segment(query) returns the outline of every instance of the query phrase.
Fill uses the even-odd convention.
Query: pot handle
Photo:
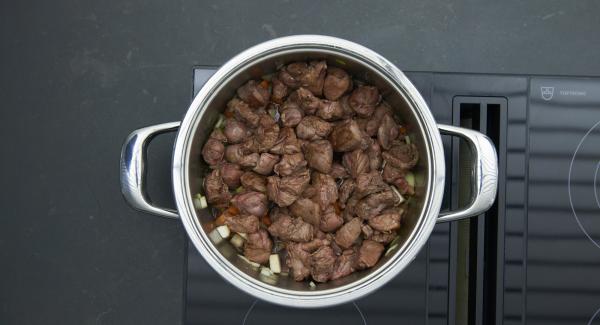
[[[445,222],[459,220],[479,215],[488,210],[494,202],[496,197],[498,180],[498,162],[495,147],[492,141],[485,135],[476,131],[464,128],[440,124],[438,126],[442,134],[461,137],[466,140],[472,152],[473,157],[472,172],[472,197],[468,206],[458,211],[449,211],[441,212],[437,222]]]
[[[121,191],[126,201],[135,209],[168,218],[179,218],[177,211],[170,209],[153,206],[147,199],[145,183],[145,176],[146,152],[148,143],[156,136],[163,133],[172,132],[179,128],[181,122],[170,122],[146,127],[135,130],[127,137],[121,151],[120,164],[120,173]]]

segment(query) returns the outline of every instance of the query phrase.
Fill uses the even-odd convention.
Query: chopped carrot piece
[[[399,128],[399,132],[401,135],[405,135],[407,132],[406,128],[404,126],[400,126]]]
[[[239,209],[236,207],[232,205],[227,208],[226,212],[232,215],[236,215],[240,213]]]
[[[268,213],[266,214],[261,218],[261,222],[267,226],[270,226],[272,222],[271,221],[270,217],[269,217]]]
[[[224,116],[228,118],[232,118],[234,115],[232,111],[228,110],[227,109],[224,113]]]
[[[224,212],[218,217],[214,220],[214,224],[217,226],[221,226],[225,224],[226,212]]]
[[[269,85],[269,82],[266,80],[262,80],[259,85],[261,87],[265,89],[268,89]]]

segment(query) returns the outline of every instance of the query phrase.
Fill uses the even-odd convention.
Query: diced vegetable
[[[251,266],[255,268],[259,268],[261,265],[257,263],[251,261],[244,256],[239,254],[238,255],[240,258]]]
[[[199,194],[197,194],[194,198],[193,200],[194,206],[197,209],[204,209],[209,206],[208,205],[207,202],[206,197],[203,196]]]
[[[230,240],[231,244],[235,247],[239,249],[243,247],[245,240],[244,238],[239,235],[240,234],[235,233]]]
[[[412,172],[408,172],[405,176],[405,178],[407,182],[410,186],[414,188],[415,184],[415,177],[413,173]]]
[[[219,244],[223,239],[217,230],[216,229],[212,231],[208,234],[209,239],[215,244]]]
[[[269,266],[272,273],[280,273],[281,271],[280,261],[279,256],[278,254],[271,254],[269,258]]]
[[[411,144],[411,140],[409,136],[407,134],[405,137],[405,141],[407,144]]]
[[[259,86],[263,88],[264,89],[268,89],[269,87],[270,82],[267,80],[263,79],[259,84]]]
[[[235,193],[241,193],[243,190],[243,186],[238,186],[240,187],[236,188]]]
[[[230,231],[229,227],[226,225],[222,225],[224,226],[218,226],[216,229],[221,236],[221,237],[225,239],[229,237],[231,232]]]
[[[270,226],[272,222],[271,221],[270,217],[269,217],[268,213],[266,214],[265,215],[261,217],[261,221],[264,225],[269,226]]]
[[[220,113],[217,123],[215,125],[215,129],[220,129],[224,127],[225,123],[225,116],[221,114]]]
[[[392,189],[394,193],[398,198],[399,199],[399,203],[398,204],[404,203],[405,199],[401,194],[398,189],[395,186],[391,186]]]
[[[268,268],[263,266],[260,270],[260,274],[268,277],[273,276],[273,272]]]
[[[312,281],[311,282],[310,280],[309,285],[312,289],[316,288],[316,284]]]
[[[339,64],[344,66],[345,64],[346,66],[346,62],[340,59],[336,59],[335,62]]]
[[[216,218],[214,222],[216,224],[214,225],[220,226],[225,224],[225,215],[224,213],[220,215],[218,215],[220,216]]]
[[[271,73],[272,74],[267,74],[262,76],[261,79],[265,80],[270,81],[272,80],[273,74]]]
[[[238,233],[238,235],[239,235],[245,240],[249,239],[248,238],[247,234],[245,233]]]
[[[384,255],[385,256],[387,256],[394,250],[398,247],[398,244],[393,244],[395,245],[391,245],[386,251]]]

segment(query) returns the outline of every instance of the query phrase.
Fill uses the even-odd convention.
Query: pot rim
[[[254,46],[238,54],[222,66],[205,84],[195,97],[187,111],[178,132],[173,153],[172,175],[174,194],[179,215],[188,236],[198,251],[212,268],[230,283],[251,295],[273,303],[295,307],[326,307],[351,301],[371,293],[392,279],[412,261],[427,241],[437,220],[441,205],[445,178],[445,164],[441,137],[436,123],[425,101],[415,87],[395,65],[372,50],[352,42],[334,37],[318,35],[298,35],[274,39]],[[203,230],[196,216],[192,200],[192,192],[189,186],[189,161],[192,138],[207,106],[233,73],[249,63],[281,52],[311,50],[329,51],[350,57],[378,70],[407,101],[420,124],[423,133],[428,156],[426,195],[417,226],[405,243],[386,263],[370,274],[358,280],[336,288],[316,291],[295,291],[276,287],[253,278],[241,271],[221,255]]]

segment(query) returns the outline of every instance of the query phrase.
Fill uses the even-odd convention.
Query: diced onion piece
[[[399,242],[401,237],[400,236],[396,236],[390,243],[389,245],[392,246],[397,245]]]
[[[395,186],[391,186],[392,189],[394,193],[398,197],[399,201],[398,205],[399,204],[404,203],[405,199],[398,190]]]
[[[412,172],[408,172],[405,176],[405,178],[407,182],[410,186],[414,188],[415,184],[415,177],[413,173]]]
[[[283,276],[287,276],[290,274],[287,272],[281,272],[280,275]]]
[[[346,63],[346,62],[340,59],[335,59],[335,62],[341,65],[344,65],[345,67]]]
[[[260,274],[268,277],[273,276],[273,273],[270,268],[264,267],[263,265],[260,270]]]
[[[216,229],[212,231],[208,234],[208,236],[213,243],[216,244],[220,243],[223,239],[217,230]]]
[[[240,234],[235,233],[230,240],[231,244],[238,249],[243,247],[245,239],[239,235]]]
[[[223,127],[224,127],[225,122],[225,118],[223,114],[220,114],[217,123],[215,125],[215,129],[219,129]]]
[[[238,255],[240,258],[251,266],[255,268],[259,268],[261,265],[257,263],[251,261],[244,256],[239,254]]]
[[[196,209],[204,209],[208,207],[207,201],[205,197],[199,194],[198,194],[194,197],[193,202]]]
[[[240,187],[236,188],[235,193],[241,193],[243,190],[243,186],[238,186]]]
[[[312,281],[311,282],[310,280],[309,285],[312,289],[316,288],[316,284]]]
[[[224,225],[216,227],[216,229],[221,236],[221,237],[225,239],[229,237],[231,232],[227,225]]]
[[[409,136],[407,134],[405,137],[405,141],[407,144],[411,144],[411,140]]]
[[[246,233],[236,233],[244,239],[247,240],[248,238],[248,237]]]
[[[271,254],[269,258],[269,266],[272,273],[281,273],[281,268],[279,256],[278,254]]]
[[[386,251],[384,255],[384,256],[388,256],[392,251],[398,247],[398,244],[393,244],[395,245],[391,245]]]

